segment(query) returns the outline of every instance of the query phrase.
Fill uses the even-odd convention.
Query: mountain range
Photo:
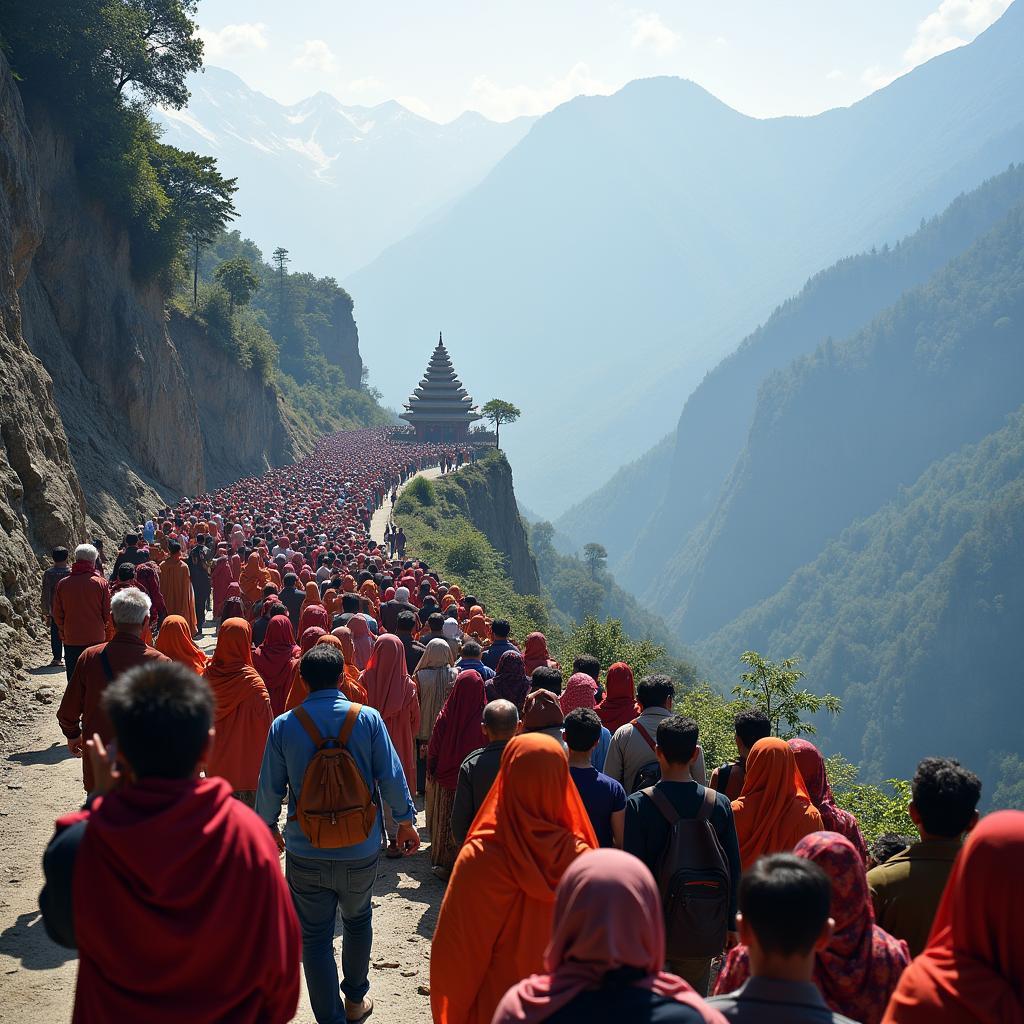
[[[751,118],[734,111],[691,82],[666,77],[632,82],[613,96],[576,98],[541,118],[481,182],[444,212],[343,282],[354,298],[364,355],[373,367],[385,352],[391,372],[373,380],[391,403],[405,399],[428,356],[433,332],[441,327],[461,377],[476,398],[505,397],[523,409],[522,419],[501,437],[516,468],[521,499],[548,518],[597,489],[616,469],[671,432],[690,393],[709,370],[811,274],[850,253],[897,241],[964,191],[1024,155],[1023,6],[1018,2],[971,44],[935,58],[854,105],[811,117]]]
[[[223,174],[239,177],[237,228],[268,253],[281,244],[290,250],[295,268],[339,278],[362,266],[474,186],[528,131],[533,119],[526,116],[501,124],[469,111],[445,126],[433,123],[391,100],[371,107],[345,105],[324,91],[289,106],[249,88],[239,76],[212,65],[190,79],[191,98],[185,110],[159,109],[154,115],[168,144],[215,157]]]

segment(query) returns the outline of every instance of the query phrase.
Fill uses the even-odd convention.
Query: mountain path
[[[383,545],[384,532],[392,512],[392,502],[389,494],[385,498],[381,507],[372,516],[370,527],[370,538]],[[437,479],[442,475],[440,467],[432,467],[417,473],[399,487],[398,492],[399,496],[413,481],[419,477],[429,480]]]

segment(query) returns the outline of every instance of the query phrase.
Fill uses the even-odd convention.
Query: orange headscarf
[[[185,619],[179,615],[169,615],[164,620],[155,643],[155,648],[172,660],[181,663],[198,675],[203,675],[207,662],[207,656],[193,641],[189,626]]]
[[[214,718],[216,733],[207,767],[207,775],[219,775],[228,780],[236,791],[251,791],[256,789],[263,752],[273,718],[268,691],[252,662],[251,627],[243,618],[229,618],[221,624],[213,657],[205,669],[204,676],[212,690],[216,703]]]
[[[504,748],[499,775],[475,818],[455,866],[438,919],[431,955],[431,1004],[436,1024],[488,1024],[500,999],[511,986],[523,978],[543,970],[544,952],[551,936],[555,891],[562,874],[578,855],[598,846],[590,821],[569,772],[565,752],[556,740],[539,732],[516,737]],[[489,893],[486,901],[479,900],[481,891]]]
[[[254,551],[249,556],[245,566],[240,573],[239,582],[243,596],[249,607],[263,597],[263,587],[270,582],[270,575],[260,564],[260,556]]]
[[[746,869],[761,855],[792,850],[802,837],[823,828],[821,816],[811,802],[792,750],[784,740],[773,736],[755,742],[747,758],[744,782],[740,797],[732,803],[739,844],[742,868]]]
[[[339,681],[339,690],[351,701],[364,704],[367,702],[367,692],[358,681],[358,670],[351,666],[346,658],[345,669]],[[324,644],[336,647],[344,655],[344,645],[338,637],[332,634],[328,634],[319,638],[314,646]],[[355,680],[350,677],[349,672],[355,673]]]
[[[315,606],[323,606],[323,602],[321,599],[317,583],[314,581],[310,581],[305,584],[305,596],[302,604],[300,608],[300,620],[302,614],[308,607]]]
[[[329,619],[333,620],[333,618],[338,612],[340,608],[340,600],[336,590],[330,588],[323,594],[323,604],[327,612]]]

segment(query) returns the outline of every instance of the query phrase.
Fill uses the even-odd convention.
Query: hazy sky
[[[207,49],[207,62],[234,70],[253,87],[287,103],[324,89],[347,103],[371,104],[393,98],[436,121],[448,121],[469,108],[501,121],[524,113],[539,114],[580,93],[609,93],[636,78],[671,74],[692,79],[732,106],[750,115],[808,114],[852,102],[940,52],[972,40],[1010,5],[1007,0],[653,0],[636,6],[616,0],[296,0],[201,0],[198,18]]]

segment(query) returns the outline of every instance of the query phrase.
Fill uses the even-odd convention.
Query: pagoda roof
[[[441,335],[432,354],[422,378],[405,406],[406,411],[400,414],[401,418],[412,424],[446,422],[452,423],[477,421],[482,417],[457,375]]]

